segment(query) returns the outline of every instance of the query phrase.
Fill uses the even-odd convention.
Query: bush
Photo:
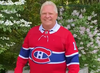
[[[66,10],[64,11],[63,7],[61,7],[60,12],[60,16],[59,14],[58,20],[61,25],[65,27],[72,32],[73,35],[76,41],[77,46],[79,50],[79,54],[80,66],[82,68],[86,66],[88,67],[90,72],[94,71],[95,73],[99,73],[100,71],[99,72],[100,66],[100,51],[99,53],[100,49],[100,36],[98,36],[99,31],[98,31],[97,27],[98,28],[97,18],[97,14],[93,11],[88,15],[86,9],[84,8],[85,9],[73,10],[74,11]]]
[[[90,11],[95,11],[96,12],[98,16],[96,17],[98,21],[98,28],[100,31],[100,24],[99,26],[100,22],[100,16],[99,18],[100,14],[100,3],[95,3],[97,4],[93,4],[86,9],[88,9],[87,13],[88,15],[92,12]]]
[[[13,69],[16,61],[16,58],[18,55],[16,51],[16,49],[17,51],[19,46],[20,48],[20,44],[21,46],[23,40],[26,35],[26,34],[31,27],[29,27],[31,26],[29,25],[33,23],[27,21],[23,19],[22,18],[20,14],[17,12],[22,11],[23,11],[25,7],[24,3],[25,2],[20,0],[19,2],[13,2],[9,0],[8,2],[4,1],[0,1],[0,71],[8,70],[9,69]]]

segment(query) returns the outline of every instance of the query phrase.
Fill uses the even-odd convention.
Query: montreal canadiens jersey
[[[23,68],[27,62],[28,60],[30,68],[30,73],[66,73],[66,69],[68,68],[68,73],[78,73],[79,71],[79,56],[78,51],[74,38],[69,30],[68,30],[62,26],[61,26],[56,23],[56,24],[51,30],[47,30],[43,29],[42,25],[36,26],[30,29],[26,37],[25,36],[24,42],[20,51],[20,53],[17,59],[16,67],[14,73],[21,73],[23,72]]]

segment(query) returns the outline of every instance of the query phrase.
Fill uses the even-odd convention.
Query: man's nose
[[[47,17],[51,16],[47,13],[46,16]]]

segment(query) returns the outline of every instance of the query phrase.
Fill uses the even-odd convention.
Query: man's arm
[[[14,73],[22,73],[23,72],[23,68],[27,62],[29,57],[29,52],[30,52],[28,44],[29,44],[28,39],[28,34],[25,39],[21,49],[20,52],[20,53],[17,59],[16,67],[14,71]]]
[[[68,37],[67,35],[66,44],[66,52],[65,53],[67,66],[69,71],[67,72],[70,73],[78,73],[80,68],[79,67],[79,55],[77,47],[73,36],[70,31]]]
[[[23,59],[20,57],[18,57],[17,60],[16,67],[14,71],[14,73],[22,73],[23,72],[23,68],[27,62],[27,59]]]

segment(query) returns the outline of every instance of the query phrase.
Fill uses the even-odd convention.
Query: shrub
[[[73,10],[72,12],[68,10],[66,10],[64,11],[63,7],[61,7],[60,12],[60,14],[58,18],[59,24],[60,24],[65,27],[72,32],[73,35],[76,41],[77,46],[79,50],[79,54],[80,66],[82,68],[86,66],[88,66],[90,72],[95,71],[95,73],[99,73],[100,71],[99,72],[100,66],[100,51],[99,53],[100,49],[100,36],[98,36],[99,32],[97,28],[98,28],[97,17],[96,19],[97,15],[93,10],[90,14],[91,15],[87,15],[87,12],[85,8],[83,9],[77,10]]]
[[[22,40],[23,40],[26,34],[30,28],[30,26],[31,22],[29,22],[23,19],[19,13],[17,12],[22,11],[23,11],[25,7],[24,2],[26,1],[22,0],[21,0],[17,2],[13,2],[10,0],[7,1],[9,2],[4,1],[0,1],[0,71],[7,69],[11,69],[12,68],[13,70],[13,65],[15,65],[15,63],[17,55],[16,48],[17,48],[22,44]]]

